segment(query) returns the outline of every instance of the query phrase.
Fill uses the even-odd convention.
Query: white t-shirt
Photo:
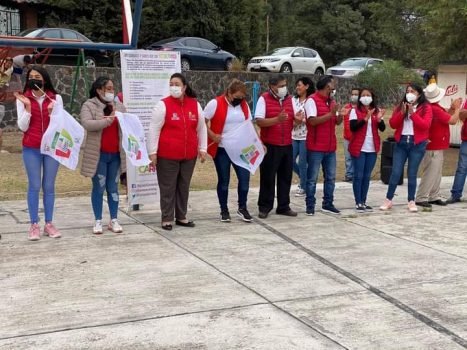
[[[317,109],[315,101],[311,98],[309,98],[306,100],[305,107],[305,113],[307,118],[317,117]]]
[[[245,117],[241,105],[235,107],[228,103],[227,114],[222,134],[228,133],[236,128],[245,121]],[[210,120],[212,119],[214,115],[217,108],[217,99],[212,99],[206,106],[204,110],[204,115],[205,119]],[[251,120],[251,112],[248,106],[248,120]],[[223,148],[222,143],[222,139],[218,146]]]
[[[301,124],[294,125],[292,132],[292,139],[297,140],[306,140],[307,132],[306,122],[305,122]],[[306,99],[302,101],[300,101],[298,97],[294,96],[293,98],[292,96],[292,103],[294,114],[294,115],[301,111],[305,112],[305,107]]]
[[[367,122],[367,129],[365,138],[361,151],[370,153],[372,152],[376,152],[374,144],[372,128],[372,118],[368,118],[370,119]],[[352,109],[349,116],[349,121],[354,120],[358,120],[357,114],[355,109]]]
[[[408,114],[409,118],[404,118],[404,122],[402,132],[401,136],[402,135],[414,135],[413,122],[411,118],[410,117],[413,112],[410,110],[410,106],[409,108],[409,112]],[[416,109],[417,105],[414,105],[414,109]]]
[[[263,119],[265,118],[266,110],[266,106],[265,101],[263,96],[260,96],[258,100],[257,101],[255,112],[255,119]]]

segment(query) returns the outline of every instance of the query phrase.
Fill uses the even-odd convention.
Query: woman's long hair
[[[376,114],[379,110],[377,106],[376,96],[375,95],[373,91],[369,88],[362,88],[360,89],[359,90],[359,94],[357,104],[357,109],[361,111],[364,111],[366,106],[363,105],[360,100],[361,96],[363,91],[367,91],[370,92],[372,99],[372,101],[368,107],[371,109],[375,109]]]
[[[96,97],[100,98],[99,94],[98,94],[97,90],[100,89],[104,88],[107,83],[111,80],[109,77],[105,76],[100,76],[94,81],[89,92],[89,97],[92,98]]]
[[[23,93],[27,91],[25,90],[30,90],[29,86],[30,74],[32,70],[36,71],[42,75],[44,81],[43,90],[47,92],[48,91],[55,93],[53,94],[57,94],[57,93],[51,81],[51,80],[50,76],[45,68],[38,66],[31,66],[27,72],[26,78],[26,82],[24,88]]]
[[[302,82],[303,85],[308,85],[308,87],[306,90],[306,97],[307,97],[314,93],[316,89],[315,90],[315,86],[313,82],[310,78],[306,77],[301,77],[297,79],[295,83],[295,88],[299,82]],[[295,94],[294,94],[297,98],[299,97],[295,91]]]
[[[418,92],[419,95],[417,101],[417,105],[424,109],[425,109],[428,103],[429,103],[427,100],[422,87],[419,85],[415,83],[409,83],[406,88],[406,90],[403,96],[403,98],[398,107],[402,112],[404,109],[404,103],[408,103],[407,99],[406,98],[407,89],[410,87],[414,90]],[[404,117],[408,119],[408,111],[406,111]]]
[[[181,80],[183,85],[186,87],[185,94],[185,95],[189,97],[196,98],[197,96],[196,94],[188,83],[185,76],[180,73],[174,73],[170,78],[171,81],[173,78],[177,78]]]

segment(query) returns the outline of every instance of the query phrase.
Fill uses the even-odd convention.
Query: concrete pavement
[[[399,186],[393,211],[355,214],[350,183],[338,183],[336,190],[336,206],[343,209],[341,216],[319,213],[312,217],[305,216],[303,198],[292,197],[292,207],[300,212],[296,219],[273,214],[263,221],[256,217],[257,188],[250,191],[249,207],[256,220],[251,225],[234,218],[236,190],[230,192],[232,223],[221,223],[215,191],[192,192],[190,216],[197,223],[195,228],[174,227],[171,232],[160,230],[160,212],[150,208],[127,214],[122,210],[119,217],[125,231],[121,234],[92,235],[92,212],[89,198],[64,198],[56,201],[56,225],[62,230],[63,238],[55,240],[44,237],[38,242],[27,242],[28,218],[25,201],[0,202],[0,349],[345,349],[467,349],[467,202],[434,208],[432,212],[408,213],[405,206],[406,186]],[[376,182],[371,184],[369,204],[378,207],[385,195],[386,185]],[[443,178],[443,193],[447,195],[453,178]]]

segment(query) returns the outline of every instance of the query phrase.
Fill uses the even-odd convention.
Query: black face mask
[[[231,104],[233,104],[231,105],[235,107],[239,105],[240,105],[243,100],[243,98],[233,98]]]
[[[41,80],[34,79],[30,79],[28,82],[28,87],[33,90],[36,90],[43,89],[43,81]]]

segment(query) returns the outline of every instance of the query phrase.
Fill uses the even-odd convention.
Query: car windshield
[[[284,48],[278,48],[272,51],[269,55],[270,56],[280,56],[289,54],[296,48],[290,47],[286,47]]]
[[[365,58],[349,58],[351,59],[347,59],[338,64],[338,66],[351,67],[364,67],[367,61],[367,59]]]
[[[18,34],[18,36],[21,36],[33,38],[37,37],[43,29],[35,29],[37,30],[29,31],[31,30],[26,30]]]

